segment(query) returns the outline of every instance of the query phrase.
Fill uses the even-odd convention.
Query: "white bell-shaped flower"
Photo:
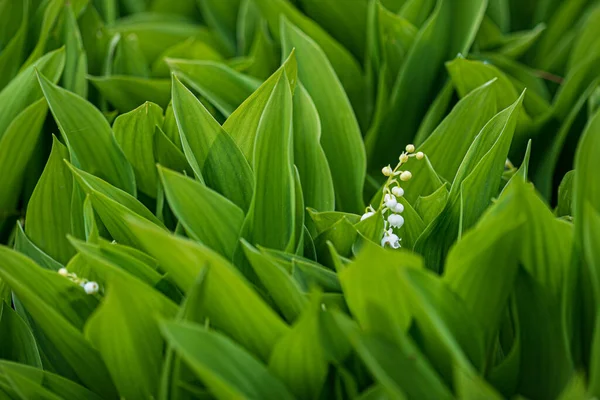
[[[64,277],[68,276],[68,274],[69,274],[67,269],[63,267],[58,270],[58,274]]]
[[[381,246],[384,247],[387,245],[394,249],[401,247],[400,242],[400,240],[398,236],[390,231],[386,231],[388,232],[385,232],[384,236],[381,241]]]
[[[396,214],[392,214],[387,218],[389,225],[395,228],[400,228],[402,227],[404,223],[404,218],[400,215]]]
[[[391,209],[392,209],[396,206],[397,202],[397,200],[395,196],[390,194],[386,194],[384,197],[385,206]]]
[[[403,204],[399,203],[397,203],[393,210],[396,213],[402,213],[404,211],[404,207]]]

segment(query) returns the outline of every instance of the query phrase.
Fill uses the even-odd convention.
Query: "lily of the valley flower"
[[[85,292],[90,295],[98,293],[99,289],[98,283],[94,281],[89,281],[86,279],[78,277],[75,273],[70,273],[67,269],[63,267],[58,270],[58,274],[68,279],[82,287]]]
[[[397,214],[393,214],[389,215],[387,220],[391,227],[396,228],[401,228],[404,223],[404,219],[401,215]]]
[[[392,229],[388,229],[390,230],[385,231],[383,237],[381,241],[381,246],[385,248],[387,244],[390,248],[396,249],[401,247],[400,242],[401,239],[395,234],[392,231]]]

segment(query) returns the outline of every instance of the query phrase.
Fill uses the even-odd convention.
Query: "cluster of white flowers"
[[[404,182],[409,181],[412,177],[411,171],[400,169],[412,156],[419,160],[423,159],[425,153],[421,152],[415,153],[415,145],[409,144],[399,158],[399,162],[393,170],[390,165],[383,168],[382,172],[388,179],[383,189],[383,198],[379,210],[384,218],[384,227],[383,236],[381,240],[381,246],[384,247],[388,246],[394,249],[401,247],[400,243],[401,239],[394,233],[394,229],[398,229],[402,227],[404,223],[404,218],[401,214],[404,210],[404,205],[397,200],[404,195],[404,190],[400,185],[400,181]],[[361,221],[379,212],[369,205],[361,218]]]
[[[61,268],[58,270],[58,274],[69,279],[75,283],[80,285],[86,293],[90,295],[98,293],[99,289],[98,283],[94,281],[89,281],[83,278],[78,277],[75,273],[71,273],[65,268]]]

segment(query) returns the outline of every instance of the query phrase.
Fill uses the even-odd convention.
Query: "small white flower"
[[[399,161],[402,163],[406,163],[408,161],[409,157],[406,153],[402,153],[399,158]]]
[[[416,155],[417,160],[420,160],[424,158],[424,153],[422,152],[417,152]]]
[[[385,232],[384,236],[381,241],[381,246],[384,247],[387,245],[394,249],[401,247],[399,237],[395,234],[394,234],[389,231],[388,231],[386,232]]]
[[[401,187],[397,186],[393,188],[392,189],[392,193],[397,197],[402,197],[404,195],[404,191]]]
[[[387,176],[391,176],[393,174],[393,170],[392,170],[391,166],[387,165],[389,166],[385,166],[382,170],[383,175]]]
[[[403,181],[407,181],[411,179],[412,177],[412,175],[410,171],[405,171],[400,174],[400,179]]]
[[[397,202],[397,200],[395,196],[393,195],[387,194],[384,196],[384,200],[386,207],[392,209],[396,206]]]
[[[83,287],[87,295],[88,293],[89,295],[97,293],[99,289],[99,285],[95,282],[94,281],[90,281],[86,283],[85,284]]]
[[[409,153],[413,153],[415,150],[415,146],[412,144],[408,144],[406,147],[406,151]]]
[[[404,223],[404,219],[401,215],[395,214],[391,214],[388,218],[388,222],[390,225],[391,226],[396,228],[400,228],[402,227]]]
[[[68,274],[69,274],[67,269],[65,268],[61,268],[58,270],[58,274],[64,277],[68,276]]]
[[[365,213],[361,216],[360,221],[362,221],[372,216],[373,214],[374,216],[374,212],[370,211]]]
[[[402,213],[404,211],[404,207],[402,203],[397,203],[393,210],[396,213]]]

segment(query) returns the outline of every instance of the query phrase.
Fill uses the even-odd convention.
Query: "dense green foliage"
[[[600,2],[583,0],[0,0],[0,399],[433,399],[600,399],[600,177]]]

